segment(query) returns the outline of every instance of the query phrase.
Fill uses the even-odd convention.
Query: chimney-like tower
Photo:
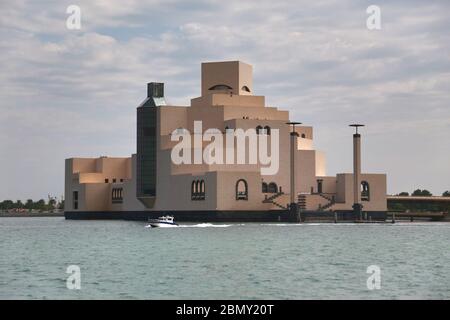
[[[290,197],[289,212],[290,218],[288,219],[292,222],[300,222],[301,218],[300,220],[298,205],[296,197],[297,196],[295,182],[295,165],[296,143],[298,135],[295,129],[295,126],[301,124],[300,122],[293,122],[291,121],[286,123],[292,127],[292,131],[290,133]]]
[[[147,84],[147,96],[148,98],[153,97],[160,98],[164,97],[164,83],[151,82]]]
[[[158,108],[166,105],[164,97],[164,83],[151,82],[147,84],[147,97],[137,109],[137,139],[136,162],[136,198],[143,203],[146,208],[153,208],[156,199],[157,157],[157,116]]]
[[[362,219],[362,210],[360,186],[361,184],[361,136],[358,132],[358,127],[365,126],[361,124],[351,124],[350,127],[355,127],[356,131],[353,135],[353,192],[354,202],[353,206],[355,218]]]

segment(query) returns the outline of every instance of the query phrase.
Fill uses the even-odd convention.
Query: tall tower
[[[354,213],[356,218],[362,219],[362,210],[360,186],[361,184],[361,136],[358,132],[358,127],[363,127],[363,124],[351,124],[350,127],[355,127],[356,131],[353,135],[353,186],[354,202],[353,207]]]
[[[147,92],[147,97],[141,105],[137,109],[137,135],[136,178],[136,197],[144,204],[146,208],[152,208],[156,199],[157,155],[157,108],[166,105],[164,97],[164,83],[148,83]]]
[[[301,124],[301,122],[295,122],[291,121],[286,123],[292,127],[292,130],[290,134],[290,195],[289,214],[290,218],[288,219],[292,222],[300,222],[301,220],[299,213],[299,210],[297,202],[297,195],[295,183],[295,165],[296,161],[295,157],[296,151],[296,145],[298,134],[295,129],[295,126]]]

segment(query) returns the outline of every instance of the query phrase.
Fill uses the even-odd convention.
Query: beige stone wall
[[[122,210],[127,211],[141,211],[145,210],[144,205],[137,199],[136,194],[136,154],[133,154],[131,159],[130,164],[132,168],[131,179],[124,181],[123,186],[123,201]]]
[[[92,173],[78,173],[79,181],[79,183],[104,183],[104,174],[102,173],[90,172]]]
[[[316,173],[316,150],[298,150],[295,157],[296,161],[296,167],[295,171],[296,179],[296,192],[299,193],[301,192],[310,193],[312,189],[315,193],[317,190]]]
[[[217,172],[217,189],[218,199],[217,208],[221,210],[269,210],[272,206],[271,204],[267,204],[262,202],[264,200],[264,196],[261,191],[261,175],[257,172]],[[236,200],[236,184],[240,179],[244,179],[248,185],[248,200]]]
[[[329,203],[330,201],[326,199],[318,194],[311,194],[306,196],[306,210],[316,211],[319,210]],[[329,208],[324,211],[329,211],[333,209]]]
[[[363,173],[361,176],[361,181],[368,181],[370,188],[370,201],[362,201],[363,211],[387,211],[387,200],[386,193],[387,189],[386,182],[386,174],[371,174]],[[353,191],[353,174],[337,174],[337,196],[336,198],[338,203],[332,208],[336,210],[349,210],[352,206],[354,202]]]
[[[288,121],[288,111],[281,111],[276,108],[268,108],[270,107],[262,108],[250,108],[231,106],[223,106],[224,112],[224,120],[240,119],[249,120],[281,120],[285,122]]]
[[[201,76],[202,84],[201,88],[202,96],[207,95],[212,92],[208,89],[216,85],[227,85],[233,89],[229,90],[229,91],[236,95],[248,95],[253,93],[252,66],[240,61],[226,61],[228,62],[212,63],[202,63],[201,69]],[[242,89],[243,86],[247,86],[250,90],[250,94]]]
[[[325,176],[326,174],[326,159],[325,154],[321,151],[316,150],[315,157],[315,175],[318,176]]]
[[[311,139],[304,138],[301,138],[297,139],[297,146],[298,150],[313,150],[313,140]]]
[[[76,160],[72,162],[72,172],[75,173],[92,172],[96,172],[96,159],[92,158],[76,158]]]
[[[313,128],[310,126],[299,125],[295,127],[295,132],[298,133],[299,137],[302,138],[304,137],[301,135],[305,135],[305,137],[304,138],[312,140],[313,138]]]
[[[248,109],[250,107],[260,107],[256,109],[256,111],[261,109],[265,107],[265,96],[257,96],[249,95],[245,96],[214,91],[210,93],[206,96],[203,96],[191,99],[191,107],[209,107],[230,106],[234,107],[238,106],[242,108]]]
[[[217,195],[215,186],[216,184],[216,172],[208,172],[203,174],[185,175],[176,175],[172,176],[161,184],[158,188],[154,211],[155,210],[196,210],[200,211],[205,210],[216,210],[217,206]],[[197,180],[203,180],[205,183],[205,187],[206,195],[204,200],[191,200],[191,188],[192,182]]]
[[[316,181],[318,179],[322,179],[322,192],[326,194],[336,194],[337,190],[337,181],[336,177],[328,176],[323,176],[319,175],[316,177]],[[316,189],[317,191],[317,186]]]
[[[178,128],[187,128],[188,125],[187,120],[187,114],[189,109],[185,107],[176,107],[166,106],[163,108],[158,108],[158,115],[159,131],[160,135],[168,135]]]
[[[112,204],[111,193],[113,187],[124,187],[121,181],[131,183],[132,173],[132,169],[131,158],[117,158],[102,157],[98,158],[74,158],[66,159],[65,164],[65,211],[71,211],[75,210],[73,205],[74,201],[73,196],[73,191],[78,191],[78,211],[99,211],[122,210],[122,205]],[[108,184],[104,181],[108,178]],[[116,183],[113,182],[115,178]]]
[[[101,173],[105,179],[109,179],[110,181],[114,179],[118,181],[132,178],[131,177],[131,167],[129,164],[131,158],[100,157],[96,162],[97,168],[96,172]]]
[[[84,208],[80,208],[80,210],[91,211],[107,211],[111,210],[111,185],[106,183],[90,183],[86,184],[83,184],[84,188],[84,192],[81,194],[85,197],[83,202]]]

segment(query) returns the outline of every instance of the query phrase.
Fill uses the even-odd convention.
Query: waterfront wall
[[[173,215],[176,221],[189,222],[292,222],[292,218],[288,210],[256,210],[240,211],[229,210],[225,211],[215,210],[209,211],[133,211],[129,212],[117,211],[105,211],[65,212],[65,218],[77,220],[93,219],[103,219],[138,220],[145,221],[149,219],[154,219],[164,215]],[[337,217],[337,222],[341,221],[351,222],[358,219],[352,211],[331,212],[309,211],[305,211],[300,214],[301,221],[293,221],[296,222],[334,222]],[[368,221],[385,221],[387,217],[387,212],[379,211],[381,212],[368,212],[364,217]]]

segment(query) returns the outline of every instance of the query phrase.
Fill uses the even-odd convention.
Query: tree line
[[[26,210],[49,211],[57,209],[64,209],[64,200],[58,200],[53,197],[49,197],[47,201],[43,199],[36,201],[29,199],[24,203],[20,200],[13,201],[11,200],[3,200],[0,204],[0,211],[15,210],[13,209],[22,210]]]
[[[387,203],[389,211],[398,211],[403,212],[407,211],[416,212],[450,212],[450,203],[446,202],[426,201],[416,201],[411,199],[410,201],[401,201],[393,199],[389,199]],[[432,193],[425,189],[415,189],[411,194],[411,195],[407,192],[402,192],[396,195],[401,196],[410,196],[419,197],[432,196]],[[445,197],[450,197],[450,191],[446,191],[441,194]]]
[[[416,189],[411,193],[411,196],[432,196],[432,193],[429,191],[425,189]],[[410,194],[407,192],[401,192],[396,195],[400,196],[410,196]],[[450,197],[450,191],[446,190],[448,191],[443,192],[442,195],[444,197]]]

